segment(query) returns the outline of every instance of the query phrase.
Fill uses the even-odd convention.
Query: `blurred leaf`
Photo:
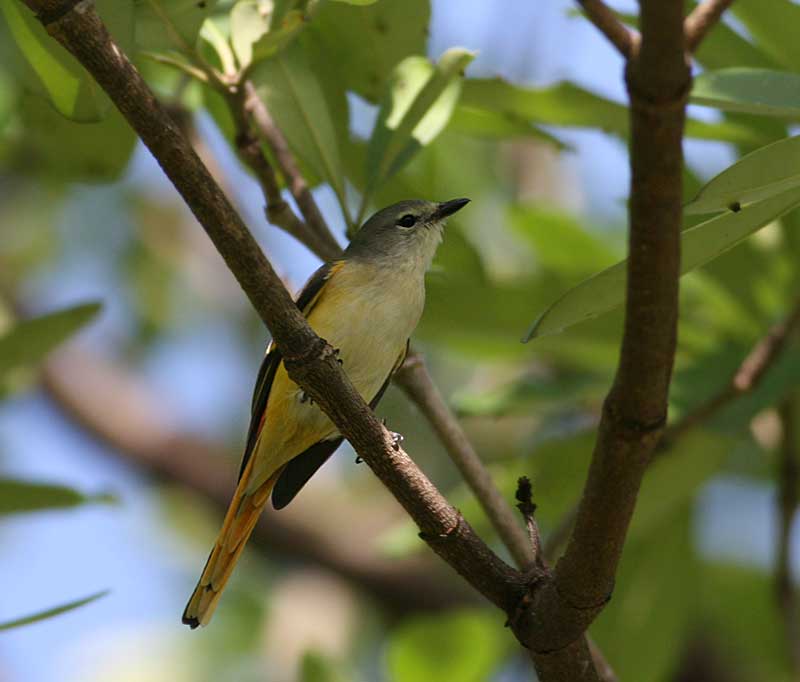
[[[567,145],[549,132],[510,112],[498,112],[470,106],[456,105],[448,125],[449,129],[458,133],[491,139],[503,139],[529,137],[537,139],[552,145],[560,150],[568,149]]]
[[[352,5],[361,6],[365,6],[374,4],[378,0],[334,0],[337,2],[343,2]]]
[[[214,14],[218,0],[134,0],[136,19],[135,39],[138,49],[158,51],[174,50],[191,52],[195,48],[198,35],[205,20]]]
[[[92,503],[112,503],[116,501],[114,497],[108,494],[87,495],[65,486],[35,483],[6,478],[0,478],[0,515],[32,512],[53,509],[64,509]]]
[[[269,31],[271,4],[262,0],[240,0],[233,5],[230,14],[230,24],[231,44],[240,67],[246,67],[251,63],[253,55],[253,45]]]
[[[296,43],[280,53],[256,65],[252,72],[252,79],[260,96],[265,102],[270,112],[292,148],[313,171],[329,183],[339,199],[340,205],[346,210],[343,180],[344,172],[337,140],[336,130],[341,128],[341,124],[334,123],[330,107],[321,85],[309,64],[305,53]]]
[[[719,21],[702,41],[695,55],[696,60],[707,69],[722,69],[728,67],[779,68],[780,63],[774,60],[759,47],[726,24],[725,21]]]
[[[733,206],[744,206],[770,198],[800,185],[800,136],[779,141],[748,154],[713,178],[699,192],[683,209],[689,214],[699,214],[723,211]]]
[[[319,652],[310,650],[303,653],[300,663],[300,669],[299,682],[346,682],[347,679],[337,667],[330,659]]]
[[[730,68],[717,71],[707,71],[695,78],[690,100],[696,104],[714,107],[722,110],[788,118],[800,119],[800,74],[761,69],[745,68]]]
[[[367,195],[406,164],[419,149],[429,144],[443,129],[447,124],[459,97],[462,71],[474,57],[473,53],[461,48],[451,48],[444,53],[435,66],[425,57],[409,57],[399,64],[393,75],[389,90],[383,100],[377,121],[368,145],[366,167]]]
[[[306,23],[307,19],[304,13],[298,10],[292,10],[283,17],[277,26],[273,25],[267,33],[259,38],[252,46],[252,60],[256,62],[272,56],[289,45],[292,40],[297,36]]]
[[[398,63],[409,55],[424,55],[426,51],[427,34],[430,17],[430,0],[381,0],[367,6],[357,6],[344,2],[326,2],[321,5],[309,28],[335,70],[344,89],[353,91],[376,104],[385,90],[391,74]]]
[[[136,144],[136,137],[121,114],[114,108],[103,120],[96,123],[78,123],[67,119],[59,114],[46,102],[35,96],[25,96],[20,102],[19,111],[24,124],[22,133],[11,148],[11,160],[18,170],[35,174],[49,175],[59,180],[74,181],[108,181],[117,178],[127,166]]]
[[[479,109],[500,112],[508,116],[540,124],[568,127],[598,128],[609,134],[626,137],[629,128],[627,107],[586,90],[570,82],[562,82],[543,87],[528,87],[515,85],[501,78],[465,79],[461,104]],[[740,143],[764,143],[763,137],[748,127],[725,122],[709,123],[689,119],[686,126],[686,135],[700,139],[718,140]]]
[[[0,377],[15,368],[34,365],[42,361],[48,353],[92,320],[101,309],[101,303],[87,303],[44,315],[39,317],[19,322],[0,335]]]
[[[49,35],[33,13],[18,0],[0,0],[0,14],[4,17],[16,45],[24,57],[25,68],[17,76],[30,90],[47,98],[61,115],[72,120],[84,122],[101,120],[111,108],[110,102],[100,87],[71,54]],[[130,3],[120,3],[113,0],[97,0],[97,9],[112,34],[123,49],[128,49],[132,41],[133,27],[133,9]]]
[[[765,5],[759,0],[743,0],[734,4],[732,8],[734,14],[742,23],[761,49],[776,61],[793,70],[800,70],[800,42],[797,37],[800,26],[800,6],[788,0],[770,0],[769,11],[764,11]]]
[[[720,470],[734,446],[733,440],[711,431],[695,429],[680,438],[672,449],[653,460],[647,471],[638,498],[636,510],[630,527],[629,536],[631,540],[652,538],[657,526],[667,523],[672,516],[691,503],[700,487]]]
[[[513,643],[511,635],[502,626],[502,617],[487,610],[465,610],[432,616],[423,616],[405,621],[391,635],[387,656],[389,672],[393,682],[418,682],[422,680],[440,680],[444,682],[485,682],[511,649]]]
[[[681,262],[681,272],[686,273],[712,260],[751,234],[800,204],[800,190],[794,189],[770,199],[744,207],[737,212],[726,213],[683,231],[681,238],[682,255]],[[567,292],[541,314],[524,337],[524,341],[540,336],[556,333],[579,322],[593,318],[622,304],[624,300],[626,280],[626,261],[623,261],[586,280]]]
[[[8,630],[22,626],[31,624],[54,617],[88,604],[107,595],[109,591],[105,590],[96,593],[84,598],[71,602],[40,612],[11,621],[0,623],[0,631]]]
[[[692,545],[690,506],[686,505],[651,531],[651,535],[638,542],[627,542],[616,579],[613,597],[590,629],[590,633],[612,665],[620,680],[634,680],[638,682],[662,682],[670,679],[683,648],[688,628],[692,625],[693,607],[700,595],[696,580],[698,568]]]
[[[567,277],[574,276],[584,276],[614,262],[617,257],[615,250],[609,246],[610,237],[593,234],[579,224],[577,220],[562,210],[555,210],[533,205],[515,205],[508,212],[508,222],[515,233],[523,237],[533,247],[536,260],[542,268],[548,269]]]

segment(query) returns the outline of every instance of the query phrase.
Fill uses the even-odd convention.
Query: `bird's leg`
[[[343,365],[343,360],[339,357],[340,353],[340,349],[338,348],[334,348],[333,350],[333,354],[338,364]]]
[[[314,404],[314,400],[305,391],[301,391],[300,396],[300,403],[304,403],[308,402],[310,406]]]
[[[401,445],[404,440],[404,436],[402,434],[390,430],[390,434],[392,439],[392,446],[395,451],[399,451]],[[386,428],[386,420],[385,417],[382,421],[382,425]]]

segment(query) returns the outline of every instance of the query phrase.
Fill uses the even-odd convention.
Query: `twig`
[[[532,498],[532,486],[530,480],[525,476],[519,478],[515,498],[517,501],[517,507],[523,517],[528,533],[531,551],[535,564],[540,567],[544,566],[541,550],[541,539],[538,525],[535,519],[535,512],[537,507]]]
[[[720,19],[725,10],[732,4],[734,0],[705,0],[694,9],[684,22],[684,31],[687,51],[694,53],[707,34]]]
[[[324,245],[323,261],[338,257],[342,252],[332,235],[313,197],[306,181],[299,169],[285,137],[275,123],[252,83],[246,80],[242,85],[245,110],[252,118],[258,134],[269,147],[277,162],[302,215],[311,230]]]
[[[587,17],[620,53],[624,58],[629,59],[635,51],[639,40],[638,35],[629,29],[621,22],[610,8],[601,0],[577,0],[578,4],[582,7]]]
[[[779,449],[777,511],[779,523],[775,567],[775,587],[777,603],[783,622],[786,647],[794,679],[800,677],[800,617],[795,587],[791,571],[791,530],[798,506],[798,485],[800,481],[800,453],[798,453],[798,440],[800,436],[797,427],[798,400],[790,396],[779,406],[779,413],[782,429],[782,437]]]
[[[726,386],[709,399],[667,428],[658,449],[659,454],[670,448],[679,437],[692,428],[705,422],[734,400],[754,390],[760,383],[767,371],[776,363],[786,346],[788,340],[794,331],[800,327],[800,300],[798,300],[787,317],[782,321],[774,325],[755,345],[742,362]]]
[[[177,432],[167,425],[172,422],[156,406],[159,401],[120,367],[94,354],[90,355],[74,347],[58,352],[45,366],[41,377],[44,388],[57,407],[76,424],[109,447],[111,452],[148,473],[192,491],[225,510],[236,475],[222,446],[188,434]],[[266,513],[254,532],[254,544],[267,554],[281,553],[317,564],[345,578],[395,612],[447,608],[463,603],[469,597],[457,584],[436,572],[428,560],[384,559],[374,554],[365,538],[371,531],[373,524],[360,522],[373,516],[367,510],[345,506],[336,500],[326,499],[326,514],[319,514],[317,504],[304,506],[302,497],[281,513]],[[349,532],[343,532],[342,519],[348,519]]]
[[[419,408],[436,432],[441,441],[517,564],[521,569],[530,566],[533,560],[530,544],[514,515],[510,505],[501,494],[457,420],[450,410],[426,369],[422,357],[415,353],[411,353],[395,377],[396,382]]]

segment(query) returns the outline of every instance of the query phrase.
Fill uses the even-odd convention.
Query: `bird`
[[[376,212],[357,231],[340,258],[324,264],[311,276],[295,301],[316,333],[333,347],[344,370],[358,392],[375,409],[394,374],[406,357],[410,337],[422,315],[425,299],[425,275],[442,240],[446,219],[466,205],[470,199],[462,198],[441,202],[414,200],[401,201]],[[284,508],[341,444],[342,438],[334,424],[288,375],[279,350],[270,343],[258,373],[251,408],[251,419],[237,485],[207,563],[184,611],[182,622],[193,629],[208,624],[248,539],[270,497],[275,510]]]

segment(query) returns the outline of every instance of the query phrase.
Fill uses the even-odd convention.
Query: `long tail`
[[[197,585],[188,602],[183,614],[182,621],[193,629],[199,626],[204,626],[210,621],[224,588],[265,505],[280,473],[280,469],[257,489],[251,493],[246,493],[249,470],[245,472],[240,480],[226,514],[222,527]]]

